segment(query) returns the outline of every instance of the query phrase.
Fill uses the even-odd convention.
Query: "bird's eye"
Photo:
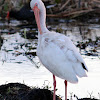
[[[36,5],[37,6],[38,6],[37,2]]]

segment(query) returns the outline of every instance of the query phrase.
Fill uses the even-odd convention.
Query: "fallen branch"
[[[65,18],[70,16],[77,15],[77,16],[81,14],[87,13],[95,10],[93,9],[89,9],[87,10],[83,10],[77,11],[73,10],[72,12],[65,12],[57,14],[47,14],[48,18],[49,17],[61,18]]]
[[[71,1],[69,0],[67,0],[64,5],[60,8],[60,11],[64,9],[63,8]]]
[[[100,0],[92,0],[93,2],[100,3]]]
[[[40,68],[39,67],[36,63],[37,62],[35,62],[29,57],[25,54],[25,56],[29,59],[31,63],[35,65],[36,68]],[[23,48],[22,49],[26,52]]]

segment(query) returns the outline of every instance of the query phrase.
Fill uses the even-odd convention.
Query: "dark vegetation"
[[[29,88],[31,87],[24,85],[26,84],[16,83],[8,83],[10,84],[1,85],[0,88],[0,100],[53,100],[53,92],[49,90],[44,88],[42,89],[34,87],[35,88]],[[78,96],[77,98],[76,96],[77,100],[97,100],[99,99],[91,98],[84,98],[78,99]],[[56,95],[56,100],[63,100],[58,96]],[[75,98],[75,95],[74,96]]]
[[[77,19],[78,17],[78,21],[80,19],[81,21],[84,17],[85,15],[86,17],[85,16],[86,19],[84,20],[95,17],[96,16],[100,17],[100,1],[98,0],[65,0],[67,1],[63,0],[42,0],[44,3],[47,9],[47,15],[48,17],[59,18],[65,18],[70,19],[75,18]],[[34,20],[28,17],[26,17],[30,15],[32,17],[33,15],[32,14],[28,12],[27,11],[29,11],[31,9],[29,3],[30,5],[30,1],[32,0],[19,0],[16,2],[16,0],[15,1],[15,2],[11,2],[11,0],[7,1],[9,0],[1,0],[0,3],[0,14],[1,18],[3,15],[3,18],[6,17],[7,12],[10,11],[11,13],[11,17],[13,17],[14,19],[14,17],[19,20],[23,19],[28,20]],[[21,13],[21,15],[25,15],[24,17],[20,16],[22,17],[14,16],[16,15],[22,11],[23,13]],[[25,10],[22,9],[26,9],[26,10],[26,12],[23,11]],[[26,13],[27,12],[28,14],[26,14]]]
[[[1,85],[0,88],[0,100],[53,100],[53,92],[47,89],[34,88],[30,88],[30,87],[23,84],[17,83],[8,83],[10,84]],[[56,100],[61,100],[61,98],[57,96],[56,95]]]

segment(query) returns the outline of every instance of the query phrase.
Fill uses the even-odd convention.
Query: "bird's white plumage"
[[[72,83],[77,83],[78,81],[78,80],[77,76],[82,77],[83,77],[87,76],[85,70],[86,69],[87,71],[87,68],[83,59],[80,54],[77,50],[77,49],[70,39],[66,36],[59,33],[53,32],[48,31],[45,24],[44,23],[45,17],[42,21],[43,15],[45,13],[44,9],[44,5],[43,5],[41,0],[37,0],[37,3],[36,0],[32,0],[31,3],[31,8],[33,8],[35,3],[40,4],[38,5],[40,9],[41,14],[40,12],[40,22],[42,29],[41,27],[42,32],[43,33],[38,35],[38,40],[37,55],[39,58],[42,64],[51,72],[55,75]],[[82,68],[82,63],[84,64],[85,68],[83,66]]]
[[[38,36],[40,36],[38,42],[39,40],[39,44],[37,50],[37,54],[40,60],[45,67],[51,72],[55,75],[68,81],[74,83],[78,82],[77,76],[81,77],[86,76],[85,70],[83,68],[81,64],[81,63],[85,63],[84,62],[81,56],[74,45],[69,38],[61,34],[53,32],[47,32],[49,33],[45,33],[41,35]]]

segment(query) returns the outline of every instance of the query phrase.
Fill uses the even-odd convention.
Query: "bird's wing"
[[[73,43],[70,39],[70,38],[64,35],[58,34],[60,35],[56,40],[55,42],[60,48],[64,53],[66,57],[70,60],[75,63],[80,62],[83,68],[84,69],[88,71],[88,69],[81,55],[74,44]]]
[[[78,81],[77,76],[76,78],[76,73],[75,73],[71,63],[72,62],[68,60],[60,48],[59,45],[56,44],[54,39],[53,38],[51,39],[50,37],[46,38],[48,37],[44,38],[41,40],[41,44],[37,51],[37,54],[40,60],[45,67],[55,75],[61,78],[68,80],[70,82],[74,83]]]
[[[44,52],[41,54],[45,54],[43,56],[39,57],[44,64],[50,71],[51,70],[52,74],[53,73],[56,73],[56,75],[59,76],[59,74],[57,75],[57,73],[54,71],[57,70],[59,71],[57,72],[62,73],[60,72],[64,73],[62,69],[62,68],[65,69],[65,73],[73,73],[72,77],[73,76],[79,75],[77,76],[81,77],[86,76],[86,74],[84,68],[82,68],[82,64],[84,64],[84,62],[81,56],[77,50],[75,46],[69,38],[61,34],[57,34],[57,33],[55,34],[51,34],[50,36],[50,33],[48,37],[48,35],[44,37],[41,44],[43,44],[42,50],[43,49],[45,49],[41,51]],[[48,68],[51,68],[52,65],[54,67],[51,69],[50,69]],[[42,61],[44,59],[46,60],[44,61]],[[44,58],[41,58],[42,57],[44,56]],[[72,78],[75,79],[75,78],[76,77]],[[52,70],[54,69],[55,69],[56,70]],[[62,75],[60,74],[62,76],[64,75]],[[57,68],[58,66],[58,69]]]

